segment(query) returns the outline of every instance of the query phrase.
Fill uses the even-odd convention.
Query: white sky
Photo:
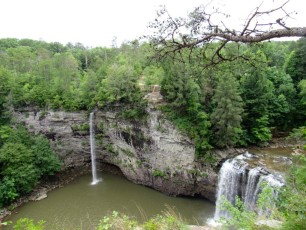
[[[148,32],[147,26],[149,21],[152,21],[156,16],[156,11],[159,5],[165,5],[174,16],[184,16],[196,6],[210,2],[209,0],[0,0],[0,38],[27,38],[48,41],[57,41],[65,44],[69,42],[74,43],[79,42],[89,47],[102,46],[110,46],[114,37],[117,37],[117,43],[119,46],[122,41],[132,40]],[[231,18],[238,18],[238,23],[242,23],[249,13],[253,9],[263,1],[265,6],[271,3],[277,4],[285,0],[215,0],[210,4],[217,5],[224,12],[231,14]],[[306,3],[304,0],[291,0],[288,4],[288,11],[297,11],[296,19],[290,22],[295,26],[306,26],[306,15],[304,11]]]

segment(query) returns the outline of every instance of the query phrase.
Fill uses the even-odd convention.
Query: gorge
[[[127,179],[135,183],[144,185],[173,196],[181,195],[184,196],[201,196],[213,202],[215,201],[215,194],[218,172],[211,167],[204,164],[196,160],[194,154],[194,147],[192,141],[187,137],[179,132],[163,115],[160,111],[152,107],[147,109],[148,117],[143,121],[133,121],[125,120],[119,117],[120,107],[114,107],[103,111],[97,111],[95,114],[94,124],[96,128],[96,159],[98,168],[101,163],[107,163],[115,166],[119,168]],[[41,133],[48,137],[53,148],[58,154],[63,163],[64,169],[82,167],[91,163],[90,155],[89,136],[88,114],[84,112],[72,113],[74,112],[55,112],[51,111],[43,112],[37,112],[29,110],[16,112],[15,116],[18,121],[25,123],[31,132],[37,133]],[[225,157],[224,152],[216,151],[216,155],[220,160]],[[231,150],[228,154],[233,155],[244,152],[242,150]]]
[[[220,194],[216,196],[218,183],[218,171],[223,163],[220,173],[227,169],[226,174],[231,178],[225,178],[225,182],[219,182],[219,193],[232,194],[228,199],[232,200],[237,194],[247,201],[249,207],[254,205],[258,185],[263,175],[271,175],[266,171],[254,166],[246,168],[247,164],[241,158],[257,158],[248,153],[233,159],[229,159],[244,153],[246,149],[230,149],[226,151],[213,150],[219,166],[213,167],[202,162],[195,158],[193,142],[186,136],[180,132],[168,121],[163,113],[152,105],[147,108],[147,116],[142,120],[128,120],[120,117],[121,107],[118,105],[104,110],[89,114],[90,119],[88,124],[87,112],[39,111],[33,109],[16,111],[14,115],[18,121],[25,124],[31,132],[43,134],[49,138],[53,148],[59,155],[64,164],[64,169],[73,168],[79,168],[85,165],[92,165],[93,184],[99,181],[95,172],[95,164],[97,160],[97,167],[101,170],[101,165],[106,163],[118,167],[124,176],[133,183],[144,185],[173,196],[198,196],[214,202]],[[93,134],[96,128],[96,148]],[[227,184],[231,181],[234,189]],[[218,208],[215,217],[220,215]],[[229,193],[226,189],[233,189]],[[222,189],[222,185],[227,187]]]

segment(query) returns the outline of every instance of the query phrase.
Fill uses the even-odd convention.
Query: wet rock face
[[[171,195],[184,195],[188,196],[199,195],[215,202],[215,195],[217,183],[217,173],[212,169],[197,162],[194,156],[195,149],[192,141],[187,137],[179,132],[163,115],[160,111],[153,108],[147,108],[148,116],[142,120],[134,121],[128,121],[120,118],[119,108],[114,108],[103,111],[98,111],[95,113],[96,153],[98,162],[111,164],[117,166],[128,179],[136,183],[151,187],[155,189]],[[29,130],[35,133],[41,133],[49,139],[53,148],[58,154],[60,158],[64,163],[64,168],[77,167],[90,163],[90,152],[88,114],[85,112],[36,112],[31,110],[15,112],[15,118],[19,121],[25,123]],[[215,153],[222,158],[224,153]]]

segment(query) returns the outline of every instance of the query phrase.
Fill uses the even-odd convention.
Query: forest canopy
[[[70,44],[50,43],[25,39],[0,39],[0,85],[1,89],[0,102],[1,120],[3,124],[8,120],[7,113],[10,109],[33,106],[45,110],[51,109],[72,111],[81,110],[91,110],[95,108],[101,108],[117,103],[128,106],[129,117],[138,116],[143,116],[146,102],[143,96],[151,90],[150,85],[160,84],[161,88],[161,93],[164,99],[161,108],[180,130],[185,132],[195,140],[197,156],[204,156],[211,148],[216,147],[220,148],[253,144],[263,144],[271,140],[273,134],[285,133],[301,126],[305,126],[306,105],[305,98],[305,73],[306,39],[302,38],[297,41],[271,41],[254,44],[242,44],[230,43],[222,52],[232,56],[239,44],[240,53],[252,58],[252,61],[239,59],[228,62],[223,62],[216,66],[200,68],[198,63],[206,60],[195,55],[201,50],[195,49],[193,58],[188,62],[181,62],[169,57],[157,62],[150,58],[154,54],[149,43],[142,43],[135,41],[123,44],[118,48],[86,48],[81,44]],[[182,51],[181,55],[186,57],[190,54]],[[218,47],[220,43],[216,42],[213,46]]]

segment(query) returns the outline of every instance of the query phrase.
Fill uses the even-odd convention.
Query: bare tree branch
[[[260,11],[262,4],[255,8],[247,18],[241,30],[236,29],[232,29],[224,23],[229,16],[214,8],[212,12],[209,12],[208,5],[198,7],[185,18],[173,18],[165,7],[158,12],[158,17],[149,27],[153,29],[155,34],[148,36],[159,58],[175,57],[177,53],[180,59],[184,59],[183,50],[188,50],[189,55],[186,58],[190,60],[193,52],[197,49],[202,49],[201,53],[204,57],[208,57],[208,53],[212,51],[206,46],[213,46],[215,50],[213,54],[210,55],[211,59],[211,63],[215,64],[227,60],[235,60],[237,57],[225,57],[223,51],[231,42],[240,43],[257,43],[275,38],[288,37],[306,37],[306,27],[289,27],[285,25],[285,21],[291,16],[285,9],[288,0],[279,6],[269,10]],[[277,18],[268,22],[261,22],[266,14],[271,17],[277,13]],[[240,52],[237,52],[238,57],[241,56]],[[225,18],[218,21],[216,18]]]

